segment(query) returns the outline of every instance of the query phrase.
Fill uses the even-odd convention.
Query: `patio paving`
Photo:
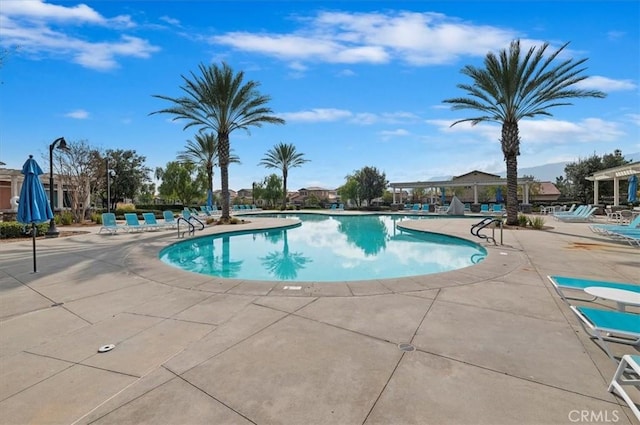
[[[265,282],[212,278],[175,269],[159,261],[158,250],[178,240],[174,231],[96,235],[98,228],[88,228],[90,233],[66,238],[37,240],[38,273],[32,273],[31,240],[0,243],[0,424],[529,424],[572,424],[588,411],[591,423],[637,424],[628,406],[606,390],[616,365],[592,343],[546,279],[548,273],[640,283],[640,249],[593,234],[585,223],[562,223],[545,216],[549,228],[543,231],[516,229],[503,230],[503,245],[485,244],[488,258],[475,266],[440,274],[365,282],[319,283]],[[472,219],[401,220],[404,227],[444,233],[474,240],[469,231]],[[262,229],[284,224],[280,218],[254,218],[241,229]],[[612,344],[615,354],[639,352],[629,346]],[[201,234],[221,232],[229,227],[209,227]],[[98,347],[115,343],[113,351],[97,353]],[[400,344],[411,344],[413,351],[401,351]],[[604,307],[613,307],[612,303],[597,301]]]

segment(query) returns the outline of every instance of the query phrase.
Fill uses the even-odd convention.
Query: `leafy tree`
[[[254,183],[253,194],[254,199],[262,199],[270,207],[275,207],[277,201],[281,198],[283,191],[282,180],[277,174],[272,174],[264,178],[263,182]]]
[[[184,150],[178,153],[177,159],[184,162],[189,162],[201,166],[205,169],[207,176],[207,189],[213,194],[213,168],[218,165],[218,145],[215,135],[211,133],[197,133],[193,141],[188,140]],[[229,163],[240,163],[239,158],[234,154],[230,152]]]
[[[168,199],[176,199],[184,205],[188,205],[198,200],[202,199],[203,190],[206,186],[206,177],[198,168],[194,163],[184,163],[176,161],[168,162],[162,173],[162,183],[158,189],[161,196]]]
[[[369,207],[373,199],[382,196],[388,184],[385,173],[381,173],[376,167],[369,167],[367,166],[355,172],[354,176],[358,184],[358,195],[361,200],[366,200]]]
[[[455,121],[452,126],[464,122],[469,122],[473,125],[483,122],[496,122],[502,125],[500,141],[507,171],[507,224],[518,225],[517,178],[517,157],[520,153],[519,121],[524,118],[532,118],[538,116],[551,116],[549,109],[556,106],[571,105],[567,99],[590,97],[602,98],[606,96],[602,91],[577,89],[574,85],[588,77],[580,74],[586,69],[581,67],[587,59],[578,60],[566,59],[552,69],[552,64],[569,43],[565,44],[550,55],[544,56],[549,43],[543,44],[541,48],[531,47],[523,57],[520,48],[520,41],[512,41],[508,50],[503,48],[497,56],[491,52],[485,57],[484,68],[477,68],[471,65],[466,66],[460,71],[472,79],[472,84],[458,84],[457,87],[465,91],[469,97],[450,98],[443,101],[453,105],[452,110],[477,110],[480,115]]]
[[[143,183],[140,188],[137,198],[137,201],[143,204],[152,204],[154,199],[156,187],[155,183]]]
[[[72,188],[68,193],[71,201],[71,211],[73,215],[74,222],[81,223],[84,219],[90,202],[86,202],[91,198],[91,188],[97,174],[96,165],[94,159],[100,152],[96,149],[91,147],[86,140],[81,140],[77,141],[66,141],[67,150],[62,150],[58,149],[54,150],[54,162],[53,166],[55,171],[61,178],[62,184]]]
[[[593,182],[585,179],[597,171],[624,165],[632,161],[625,159],[620,150],[615,150],[613,154],[606,154],[601,157],[594,153],[593,156],[570,163],[565,166],[565,172],[566,180],[562,179],[564,192],[568,198],[578,200],[584,203],[589,203],[594,199]],[[613,196],[613,181],[603,181],[599,183],[599,195],[602,197]],[[621,181],[620,189],[626,190],[626,182]]]
[[[358,181],[354,175],[348,175],[344,178],[346,179],[346,183],[337,189],[337,193],[340,197],[342,199],[346,201],[349,200],[353,201],[357,207],[361,207],[361,199],[359,193],[359,185]]]
[[[150,182],[150,177],[151,169],[144,165],[146,160],[144,156],[138,155],[135,150],[107,150],[103,159],[101,172],[104,177],[105,175],[103,188],[105,195],[107,191],[107,185],[106,176],[107,172],[105,159],[108,159],[109,168],[115,171],[116,175],[111,181],[110,190],[111,198],[109,201],[113,210],[118,202],[127,199],[134,199],[139,192],[142,185]]]
[[[222,207],[221,220],[227,222],[230,218],[228,176],[228,168],[231,156],[230,149],[230,134],[237,129],[248,130],[251,126],[260,127],[265,123],[284,124],[284,120],[273,115],[273,111],[267,107],[270,97],[260,94],[258,90],[259,83],[252,80],[244,83],[244,72],[235,73],[229,65],[223,62],[221,67],[216,65],[207,66],[199,64],[200,76],[191,72],[191,79],[183,76],[184,85],[180,87],[186,95],[177,98],[160,95],[153,96],[171,102],[174,106],[151,113],[164,113],[174,115],[174,120],[183,119],[187,121],[183,129],[196,126],[202,131],[211,130],[216,133],[218,145],[218,157],[221,174]]]
[[[285,210],[287,202],[287,181],[289,169],[295,167],[299,167],[306,162],[310,161],[303,158],[304,154],[296,151],[296,148],[293,144],[279,143],[271,149],[267,151],[266,156],[260,160],[259,165],[263,165],[268,168],[280,169],[282,172],[283,190],[282,209]]]

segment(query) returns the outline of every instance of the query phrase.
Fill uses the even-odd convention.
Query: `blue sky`
[[[181,76],[196,72],[199,64],[225,61],[248,79],[259,81],[261,93],[271,96],[271,109],[287,121],[285,126],[269,125],[231,134],[231,145],[243,164],[230,166],[230,188],[247,188],[273,171],[257,165],[267,150],[280,142],[293,143],[311,162],[290,171],[289,189],[313,186],[339,187],[347,174],[366,165],[380,168],[391,182],[421,180],[479,170],[498,173],[504,169],[497,125],[449,125],[466,114],[452,111],[441,100],[465,94],[455,84],[470,82],[459,70],[467,64],[480,66],[487,51],[506,48],[513,39],[520,39],[524,47],[550,42],[552,49],[571,41],[564,57],[588,58],[585,87],[606,91],[606,99],[576,99],[573,106],[554,108],[553,117],[522,121],[520,168],[576,159],[620,149],[627,154],[640,151],[640,1],[440,1],[350,1],[328,2],[300,1],[86,1],[3,0],[0,9],[0,45],[11,50],[0,71],[0,159],[9,168],[20,168],[29,154],[46,159],[50,142],[63,135],[67,140],[83,140],[101,149],[134,149],[146,158],[148,167],[165,166],[195,133],[167,116],[149,114],[169,105],[151,95],[180,96]],[[219,172],[216,168],[214,186],[219,187]]]

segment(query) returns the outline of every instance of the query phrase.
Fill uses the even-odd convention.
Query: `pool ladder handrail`
[[[184,237],[185,232],[190,236],[195,235],[196,227],[192,221],[196,221],[200,226],[200,230],[204,230],[205,226],[199,219],[191,215],[188,220],[183,217],[179,217],[177,220],[177,226],[178,238]],[[180,232],[180,223],[181,221],[185,222],[188,226],[188,231]]]
[[[470,230],[471,234],[481,239],[485,239],[494,243],[494,245],[498,245],[495,236],[495,225],[492,228],[492,234],[491,236],[483,234],[480,234],[480,231],[490,225],[493,224],[499,224],[500,232],[500,245],[503,245],[503,221],[500,219],[489,217],[487,217],[482,220],[476,224],[472,225]]]

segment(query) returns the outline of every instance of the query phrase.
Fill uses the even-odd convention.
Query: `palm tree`
[[[204,133],[200,132],[195,135],[194,140],[188,140],[184,151],[179,152],[177,158],[180,161],[194,164],[202,166],[206,171],[207,176],[208,192],[213,194],[213,168],[217,166],[218,154],[218,146],[216,138],[213,133]],[[229,163],[240,163],[239,158],[234,154],[230,152]]]
[[[507,174],[507,224],[513,225],[517,224],[518,205],[517,196],[517,157],[520,153],[520,142],[518,122],[524,118],[532,118],[536,116],[552,116],[548,109],[558,106],[571,105],[566,99],[589,97],[604,98],[606,93],[595,90],[587,90],[571,87],[588,77],[581,74],[586,68],[579,68],[587,59],[578,60],[566,59],[556,66],[551,68],[552,63],[569,43],[565,44],[548,56],[544,55],[549,43],[543,44],[541,48],[531,47],[525,56],[521,57],[520,43],[518,39],[511,43],[509,49],[502,49],[497,56],[493,53],[488,53],[484,61],[484,69],[468,65],[460,71],[473,79],[472,84],[460,84],[456,86],[467,92],[468,97],[451,98],[443,101],[453,105],[452,110],[472,109],[481,112],[479,116],[455,121],[452,126],[462,122],[469,122],[473,125],[483,122],[496,122],[501,124],[501,144],[506,164]]]
[[[271,98],[258,92],[259,83],[252,80],[243,83],[244,75],[242,71],[235,73],[229,65],[223,62],[221,67],[215,65],[207,66],[199,64],[200,76],[191,73],[191,80],[183,75],[184,85],[180,88],[185,92],[184,96],[175,98],[161,95],[153,96],[171,102],[174,106],[151,113],[165,113],[174,115],[173,120],[187,119],[184,129],[195,126],[204,131],[208,129],[216,133],[218,145],[218,158],[221,171],[222,209],[221,221],[229,221],[229,183],[228,168],[230,161],[230,135],[234,130],[241,129],[248,131],[250,126],[261,127],[263,123],[284,124],[284,119],[272,115],[273,111],[266,106]]]
[[[260,161],[259,165],[263,165],[269,168],[276,168],[282,170],[283,182],[283,200],[282,209],[286,210],[287,192],[287,180],[289,168],[298,167],[309,160],[303,158],[304,154],[296,152],[296,147],[292,144],[287,144],[281,142],[268,151],[267,152],[265,157]]]

